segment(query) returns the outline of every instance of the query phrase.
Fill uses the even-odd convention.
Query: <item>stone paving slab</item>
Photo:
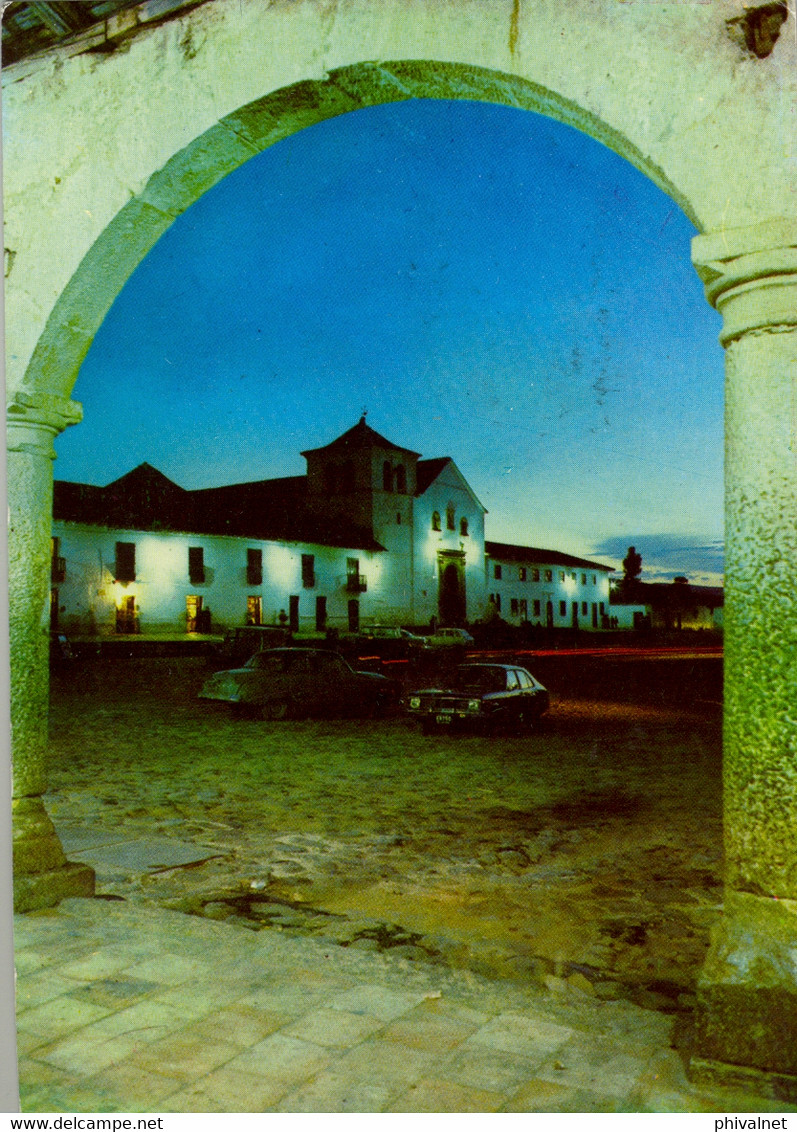
[[[99,875],[112,869],[120,869],[133,873],[138,873],[199,863],[222,855],[218,849],[168,839],[113,840],[109,839],[99,844],[69,849],[70,859],[91,865]]]
[[[131,902],[73,899],[54,909],[15,918],[21,1103],[25,1112],[780,1112],[797,1110],[759,1097],[693,1088],[671,1043],[673,1018],[618,1001],[602,1002],[575,990],[564,997],[443,967],[266,930],[259,932]]]
[[[56,820],[54,824],[60,841],[67,855],[74,853],[120,844],[131,840],[130,835],[120,828],[116,831],[96,828],[83,825],[72,826],[66,825]]]

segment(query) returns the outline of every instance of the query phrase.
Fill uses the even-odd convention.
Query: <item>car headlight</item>
[[[414,709],[419,708],[421,703],[420,697],[410,697],[409,702],[409,706]]]
[[[478,699],[472,699],[468,701],[468,711],[479,711],[481,707],[481,701]]]

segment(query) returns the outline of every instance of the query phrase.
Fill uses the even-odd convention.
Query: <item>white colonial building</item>
[[[305,452],[307,475],[186,491],[146,463],[105,487],[59,481],[55,482],[51,623],[73,634],[209,632],[248,623],[287,623],[296,631],[355,630],[365,624],[428,624],[432,618],[450,625],[480,619],[485,611],[484,508],[450,457],[426,460],[378,435],[363,419],[329,445]]]
[[[609,578],[612,568],[557,551],[488,541],[485,545],[487,560],[487,584],[488,601],[496,613],[511,624],[529,623],[550,628],[570,627],[592,630],[609,628]]]

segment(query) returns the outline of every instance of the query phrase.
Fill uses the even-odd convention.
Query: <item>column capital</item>
[[[797,220],[785,219],[765,222],[755,226],[697,235],[692,242],[692,262],[704,285],[707,299],[723,316],[724,324],[720,339],[724,346],[752,331],[797,329]]]
[[[7,405],[7,446],[9,451],[22,452],[51,459],[55,458],[53,439],[67,427],[82,420],[82,407],[78,402],[50,394],[17,390],[10,395]]]

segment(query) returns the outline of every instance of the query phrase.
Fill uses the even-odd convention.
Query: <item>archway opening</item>
[[[613,310],[599,304],[590,307],[590,316],[586,317],[573,296],[573,290],[582,286],[582,294],[595,287],[594,274],[586,279],[572,263],[565,265],[563,276],[570,283],[570,293],[561,279],[557,285],[558,303],[551,303],[550,275],[547,290],[545,277],[537,285],[537,300],[547,308],[549,328],[557,324],[552,312],[559,312],[571,340],[570,347],[564,354],[546,354],[538,339],[541,337],[538,325],[532,334],[525,326],[522,332],[517,329],[523,324],[516,306],[501,326],[496,319],[492,325],[479,328],[483,337],[486,336],[501,372],[492,371],[481,359],[475,388],[472,384],[470,413],[466,400],[453,404],[452,392],[473,360],[473,351],[464,350],[465,366],[451,367],[443,390],[438,389],[444,395],[438,399],[445,404],[445,412],[436,412],[432,402],[423,402],[423,418],[429,418],[432,433],[447,448],[452,443],[448,432],[454,421],[463,422],[470,434],[468,445],[462,445],[464,456],[454,453],[465,467],[473,452],[485,405],[498,420],[498,430],[503,433],[505,443],[515,425],[512,424],[512,415],[524,413],[536,424],[535,448],[529,444],[529,433],[520,429],[515,437],[510,459],[506,457],[507,447],[496,446],[494,439],[477,441],[482,450],[488,451],[493,462],[497,453],[505,455],[493,470],[495,484],[517,483],[517,476],[508,479],[514,467],[533,462],[528,458],[532,451],[538,478],[535,490],[515,491],[514,494],[528,497],[537,517],[537,527],[528,522],[522,529],[537,532],[516,537],[530,543],[547,545],[549,539],[539,532],[539,515],[562,514],[561,496],[557,493],[564,480],[580,480],[580,497],[583,503],[591,490],[594,493],[590,498],[599,498],[601,491],[606,491],[611,480],[596,457],[593,467],[573,466],[574,442],[565,440],[568,417],[581,413],[585,405],[571,395],[574,383],[580,382],[591,392],[585,415],[582,415],[576,432],[584,431],[594,450],[604,412],[609,404],[616,419],[623,421],[623,427],[615,426],[615,441],[618,433],[624,435],[624,419],[629,411],[611,399],[619,396],[611,381],[616,376],[608,366],[608,359],[613,356],[613,343],[617,342],[617,321],[628,322],[630,309],[637,324],[641,321],[638,306],[634,304],[634,292],[645,290],[638,278],[628,282],[621,298],[615,298],[615,308]],[[444,783],[456,803],[458,816],[451,819],[454,832],[449,835],[442,856],[445,858],[446,888],[450,892],[452,882],[457,892],[459,904],[455,915],[442,912],[442,890],[429,885],[419,898],[419,883],[422,886],[417,877],[410,878],[410,899],[395,905],[395,915],[405,917],[412,902],[423,912],[415,924],[407,924],[407,930],[411,933],[417,928],[421,935],[429,938],[430,956],[438,945],[433,940],[439,935],[460,940],[464,930],[471,933],[471,941],[480,955],[485,951],[486,936],[477,940],[473,932],[474,921],[487,925],[494,913],[498,896],[491,897],[482,910],[483,915],[478,910],[473,886],[468,879],[456,885],[455,877],[464,865],[455,849],[457,831],[469,825],[487,840],[499,878],[495,891],[504,899],[517,874],[533,872],[533,866],[540,861],[543,869],[550,866],[557,851],[540,836],[546,828],[566,829],[576,813],[576,803],[557,794],[561,786],[560,759],[566,749],[569,749],[572,736],[560,735],[549,751],[550,765],[556,767],[557,776],[549,775],[536,790],[524,787],[518,780],[514,784],[518,793],[508,794],[504,774],[508,748],[496,748],[498,756],[479,747],[478,756],[487,783],[474,806],[463,805],[460,794],[466,794],[466,782],[455,778]],[[607,837],[605,826],[600,828],[608,809],[617,827],[626,829],[635,824],[638,830],[644,829],[647,839],[651,836],[651,827],[660,830],[665,817],[657,819],[660,824],[652,826],[651,810],[640,801],[644,791],[625,788],[612,794],[613,786],[606,780],[594,789],[587,800],[589,851],[570,852],[570,847],[559,853],[558,865],[568,864],[585,872],[590,872],[586,862],[595,857],[597,840]],[[606,951],[600,951],[601,946],[608,947],[614,963],[621,945],[632,945],[648,935],[655,937],[658,958],[666,954],[666,944],[644,923],[636,925],[630,922],[637,913],[632,909],[625,909],[611,922],[604,909],[595,920],[601,925],[601,931],[587,939],[579,936],[577,954],[567,954],[566,962],[593,969],[605,977],[596,981],[611,982],[607,974],[616,969],[605,963]],[[237,391],[244,387],[237,372],[233,380],[231,372],[226,375],[225,395],[243,414],[236,417],[241,430],[232,437],[231,460],[240,463],[240,436],[247,431],[252,433],[252,440],[262,448],[263,416],[252,397]],[[510,967],[515,974],[530,971],[538,961],[542,963],[541,973],[555,975],[553,968],[549,972],[544,963],[553,962],[554,951],[561,946],[568,932],[553,932],[546,939],[543,955],[533,950],[530,936],[525,939],[521,948],[512,951]],[[189,434],[199,448],[203,434],[216,435],[202,397],[213,384],[213,375],[206,370],[193,387],[191,412],[184,415],[190,419]],[[335,813],[326,808],[319,819],[316,813],[319,797],[312,792],[302,799],[304,822],[318,821],[319,836],[338,836],[341,822],[351,819],[352,814],[343,808]],[[688,434],[688,426],[696,433],[697,409],[687,411],[677,397],[682,390],[688,389],[688,381],[672,382],[668,405],[680,414],[681,430],[676,419],[671,418],[666,443],[662,445],[672,452],[673,438]],[[639,469],[646,461],[639,455],[643,441],[622,450],[623,463],[619,474],[626,499],[639,495]],[[509,396],[506,391],[508,387],[507,358],[509,357],[510,370],[520,357],[536,356],[537,368],[533,376],[541,382],[548,374],[551,384],[537,402],[534,390],[537,387],[527,371],[511,374],[516,381]],[[326,312],[327,297],[318,299],[317,304],[302,304],[304,330],[309,338],[315,333],[328,343],[329,339],[323,334],[325,318],[317,316]],[[634,353],[622,359],[628,381],[628,402],[645,392],[646,382],[651,383],[651,372],[644,361],[636,361],[640,369],[645,369],[644,377],[634,373]],[[385,907],[383,886],[361,886],[356,895],[356,906],[367,916],[379,905]],[[315,877],[313,890],[328,908],[352,908],[352,893],[332,892]],[[406,262],[401,262],[401,286],[410,291],[414,287],[419,265],[412,256],[418,253],[415,248],[404,249]],[[338,753],[346,772],[356,775],[363,770],[356,761],[364,754],[362,747],[342,744]],[[632,964],[624,969],[624,986],[631,993],[629,988],[636,987],[635,993],[664,993],[638,977],[640,971],[634,971]],[[706,732],[700,729],[694,732],[700,736],[698,744],[706,757],[695,767],[710,778],[712,773],[711,755],[717,750],[706,745],[705,733],[710,732],[716,720],[709,721]],[[572,780],[581,783],[596,775],[588,754],[582,750],[572,769]],[[367,590],[360,599],[347,597],[348,627],[354,633],[359,628],[361,607],[367,602]],[[297,424],[291,430],[296,440],[295,448],[323,442],[335,434],[324,434],[321,425],[315,425],[319,434],[308,437]],[[460,597],[460,577],[457,567],[450,563],[442,571],[443,592],[453,599],[454,581],[457,583],[457,601]],[[592,754],[607,754],[617,742],[617,732],[611,727],[589,748]],[[482,255],[475,277],[484,290],[489,281],[492,265],[489,255]],[[363,391],[369,403],[370,419],[374,419],[373,399],[378,394],[378,382],[365,386],[363,377],[357,390],[359,403]],[[216,799],[210,801],[203,815],[197,817],[200,826],[203,820],[214,821],[227,803]],[[399,405],[393,401],[393,414],[404,414],[402,420],[418,419],[418,402]],[[363,835],[363,846],[370,852],[378,838],[377,825],[383,818],[379,814]],[[676,773],[675,763],[664,772],[659,764],[656,774],[665,795]],[[634,712],[623,714],[622,710],[617,713],[620,728],[627,727],[629,735],[640,724]],[[278,400],[271,405],[268,426],[276,424],[280,416],[288,415],[289,406]],[[460,322],[453,327],[454,332],[460,332],[481,302],[479,292],[469,307],[466,307]],[[651,905],[657,931],[666,920],[660,917],[663,899],[661,891]],[[280,469],[259,465],[257,470],[234,478],[267,477]],[[510,204],[506,207],[506,232],[516,231],[518,216]],[[424,341],[424,351],[435,360],[430,342],[440,339],[439,329],[433,326]],[[433,279],[432,268],[445,278],[446,267],[441,257],[434,264],[422,264],[421,267]],[[281,392],[280,370],[274,371],[268,384],[269,396]],[[666,233],[679,221],[666,213],[659,219],[658,230]],[[698,824],[701,829],[712,828],[717,824],[718,814],[708,811],[700,816],[706,820]],[[672,1000],[677,1003],[677,994],[686,993],[687,983],[679,982],[680,975],[669,980],[676,993]],[[364,583],[359,569],[350,573],[347,570],[346,587],[352,584],[349,579],[356,578],[357,592],[360,592]],[[652,237],[634,249],[634,259],[645,259],[641,252],[653,248]],[[412,372],[413,385],[418,398],[423,383],[424,373]],[[502,931],[502,944],[506,944],[516,924],[507,920]],[[348,403],[339,410],[344,416],[336,430],[352,421]],[[164,353],[165,365],[178,368],[182,365],[169,351]],[[194,329],[198,337],[201,331],[202,307],[195,311]],[[662,469],[660,474],[672,486],[674,465]],[[540,258],[551,240],[550,229],[539,243]],[[518,529],[517,524],[508,524],[504,539],[509,542]],[[410,785],[417,787],[417,780],[410,774],[399,790],[406,792]],[[200,448],[198,462],[207,471],[207,449]],[[257,365],[262,365],[264,359],[270,360],[268,350],[254,354]],[[303,393],[306,404],[321,387],[320,384],[310,391],[305,387]],[[612,208],[607,206],[601,219],[605,227],[612,218]],[[127,388],[123,372],[120,370],[120,381],[114,383],[116,391]],[[519,266],[533,262],[525,247],[525,255],[518,256]],[[450,291],[445,281],[439,288],[442,304]],[[696,970],[699,956],[696,952],[689,952],[692,971]],[[682,241],[684,251],[684,276],[692,270],[686,264],[686,232]],[[263,767],[253,771],[259,785],[263,785]],[[233,805],[239,806],[240,797],[234,789],[230,790]],[[228,741],[223,735],[226,734],[221,726],[216,736],[222,745]],[[163,394],[158,398],[161,414],[168,400]],[[289,595],[295,609],[301,599],[298,594]],[[392,426],[388,435],[400,443],[405,441],[405,436],[393,436]],[[554,899],[547,907],[546,915],[555,907],[562,910]],[[391,401],[386,400],[381,408],[386,418]],[[178,482],[182,479],[171,467],[165,468]],[[545,261],[552,271],[555,257],[546,256]],[[427,449],[432,457],[443,454],[436,448]],[[286,103],[295,109],[295,92]],[[584,896],[583,908],[595,906],[589,904],[590,896]],[[389,354],[386,349],[379,360],[386,364]],[[65,449],[72,439],[67,434],[61,448]],[[587,887],[598,884],[593,872]],[[675,459],[675,468],[682,467],[687,461]],[[129,794],[121,781],[117,784],[127,798]],[[468,840],[468,849],[475,851],[475,840]],[[496,499],[501,499],[497,488],[490,489]],[[228,346],[232,337],[228,330],[224,345]],[[568,601],[565,616],[567,618],[573,605]],[[508,348],[513,342],[517,352],[513,355]],[[153,180],[153,191],[158,187],[159,178]],[[625,535],[620,537],[623,545],[617,548],[624,551]],[[700,790],[691,791],[694,797],[702,796]],[[193,718],[195,708],[192,702],[189,715]],[[678,763],[684,750],[677,748]],[[186,213],[185,222],[190,224],[191,213]],[[576,973],[576,967],[568,968],[569,975]],[[513,909],[513,917],[521,914],[518,908]],[[164,306],[164,322],[170,317]],[[591,353],[586,349],[585,340],[589,340]],[[316,318],[314,323],[308,316],[308,310]],[[194,280],[184,280],[190,289]],[[672,813],[666,814],[671,828]],[[611,901],[616,903],[617,893],[611,895]],[[389,426],[378,421],[387,433]],[[545,345],[554,335],[549,331]],[[140,459],[152,458],[140,452]],[[637,844],[640,860],[643,849]],[[302,419],[294,409],[294,419]],[[474,536],[471,528],[465,538]],[[158,782],[159,774],[154,774],[153,781]],[[199,376],[195,367],[192,372],[194,377]],[[362,406],[356,404],[355,416]],[[646,439],[651,442],[654,436],[648,434]],[[707,312],[704,316],[707,321],[712,317]],[[637,545],[643,545],[639,537],[636,537]],[[434,250],[448,252],[448,247]],[[384,385],[384,375],[377,375]],[[297,387],[295,381],[290,384],[295,391]],[[594,504],[584,509],[594,511]],[[431,826],[424,830],[431,836]],[[600,553],[591,547],[589,553]],[[508,829],[512,834],[507,844]],[[578,732],[582,740],[586,732]],[[490,765],[485,769],[485,758]],[[658,981],[663,986],[667,979]],[[643,705],[646,712],[650,705]],[[693,285],[697,297],[697,285]],[[427,816],[431,820],[431,810]]]

